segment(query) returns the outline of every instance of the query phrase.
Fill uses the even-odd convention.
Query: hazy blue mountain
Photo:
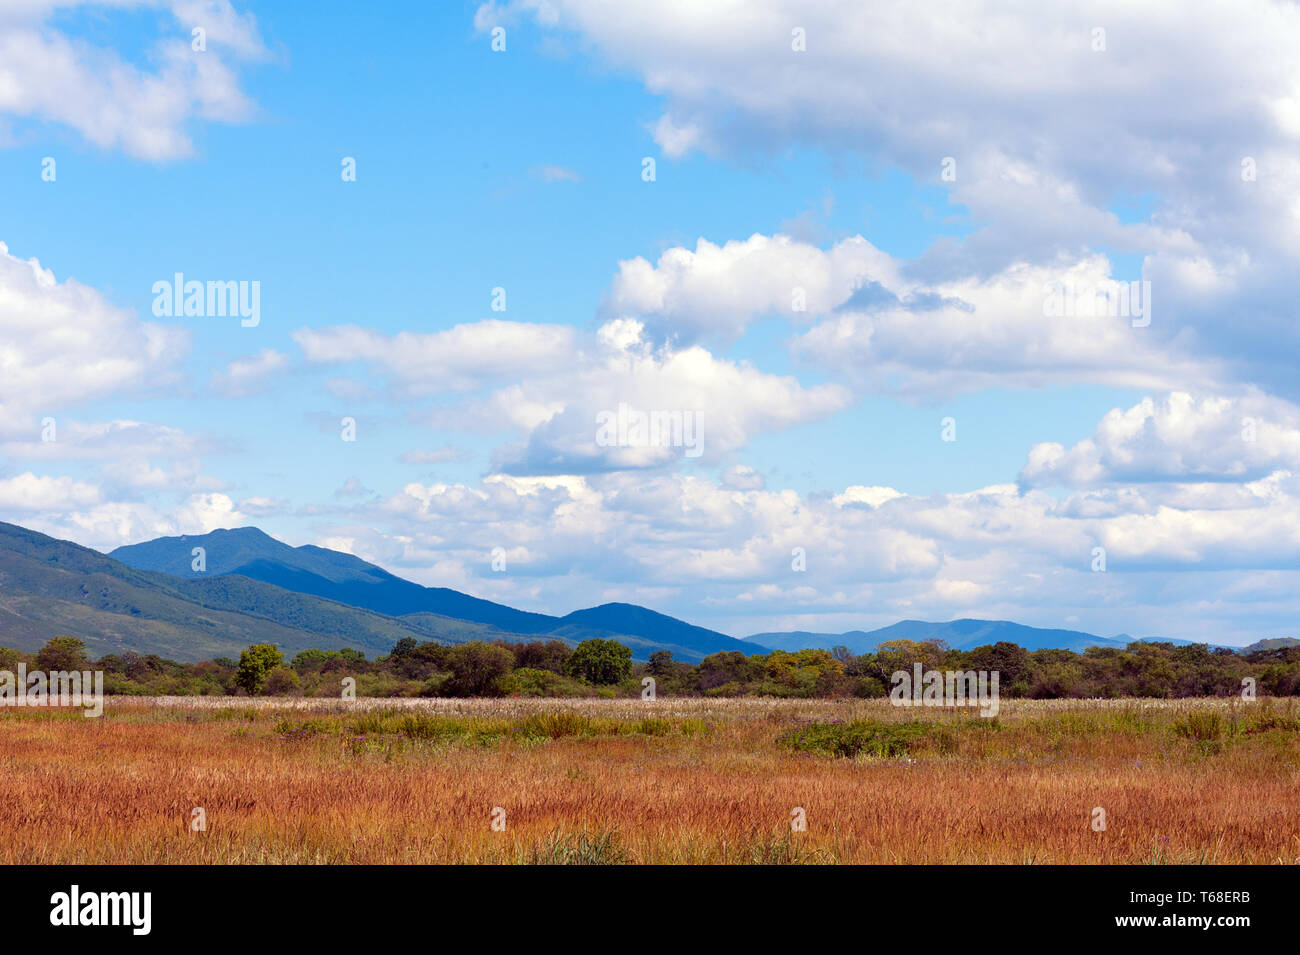
[[[349,646],[374,656],[387,652],[396,641],[408,636],[421,640],[436,639],[425,630],[381,614],[236,575],[191,580],[133,568],[93,550],[0,521],[0,645],[32,651],[58,633],[80,637],[95,655],[133,650],[142,654],[155,653],[176,660],[191,661],[222,656],[235,657],[251,643],[274,642],[290,655],[307,648],[336,649]]]
[[[162,538],[117,548],[109,555],[135,568],[199,578],[235,573],[289,590],[319,596],[393,616],[427,613],[480,623],[519,634],[541,633],[558,624],[560,618],[518,610],[445,588],[425,587],[398,577],[355,556],[311,545],[294,548],[251,526],[188,536]],[[205,548],[206,573],[192,570],[192,550],[197,547]]]
[[[451,643],[470,639],[499,640],[559,639],[571,645],[593,637],[616,639],[633,648],[635,659],[644,660],[655,650],[666,649],[677,659],[694,662],[718,650],[737,650],[751,654],[765,652],[765,648],[634,605],[615,602],[558,617],[523,611],[446,588],[426,587],[403,579],[359,558],[312,545],[294,548],[252,527],[160,539],[116,548],[110,556],[136,568],[204,580],[238,575],[301,594],[309,594],[394,617]],[[206,572],[193,571],[193,549],[204,548]]]
[[[757,642],[742,641],[719,632],[696,626],[640,606],[623,603],[610,603],[568,614],[560,620],[560,625],[598,629],[688,648],[703,655],[721,651],[739,650],[750,654],[767,652],[769,648]]]
[[[1029,650],[1053,648],[1081,651],[1090,646],[1111,646],[1123,648],[1129,640],[1119,641],[1079,631],[1037,628],[1006,621],[960,619],[948,622],[932,622],[907,620],[872,631],[857,630],[838,634],[800,632],[761,633],[745,638],[763,646],[790,651],[806,648],[831,648],[841,644],[856,653],[873,651],[880,643],[901,639],[920,641],[937,639],[956,649],[966,649],[1003,641],[1015,643]]]
[[[81,636],[96,654],[134,650],[184,661],[235,655],[250,643],[272,641],[291,654],[308,647],[334,649],[350,646],[373,656],[384,654],[401,637],[452,643],[474,640],[561,640],[571,645],[593,637],[615,639],[632,647],[637,661],[662,648],[680,660],[695,662],[714,652],[736,650],[747,653],[846,646],[855,653],[868,652],[884,641],[938,639],[959,650],[1006,640],[1031,650],[1057,648],[1081,651],[1091,646],[1123,648],[1134,639],[1123,633],[1111,639],[1073,630],[1035,628],[1007,621],[964,619],[946,622],[904,621],[875,630],[840,633],[788,632],[759,633],[742,641],[633,604],[609,603],[558,617],[524,611],[445,588],[422,587],[354,556],[314,546],[292,547],[252,527],[155,540],[115,549],[110,556],[13,525],[0,523],[0,644],[32,651],[58,632]],[[206,573],[194,572],[192,551],[199,546],[205,549]],[[1260,644],[1286,645],[1278,639]]]

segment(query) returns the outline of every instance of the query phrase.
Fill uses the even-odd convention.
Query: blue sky
[[[758,3],[742,18],[715,4],[648,4],[620,16],[585,0],[499,4],[319,4],[307,18],[293,4],[194,0],[29,2],[0,15],[13,89],[0,97],[1,315],[7,385],[0,385],[0,517],[103,549],[157,536],[253,523],[289,541],[345,548],[411,578],[549,612],[626,599],[737,635],[781,628],[848,630],[909,618],[1004,617],[1039,625],[1238,642],[1295,632],[1300,436],[1292,366],[1299,84],[1285,44],[1298,28],[1294,8],[1260,1],[1253,25],[1212,4],[1205,23],[1185,24],[1174,9],[1000,7]],[[181,272],[189,279],[259,282],[261,319],[155,316],[153,285]],[[595,416],[619,406],[699,414],[704,449],[600,446]],[[1046,314],[1047,287],[1109,288],[1115,280],[1150,282],[1153,320]],[[340,440],[342,418],[356,418],[357,441]],[[504,573],[489,566],[494,547],[510,555]],[[41,441],[43,419],[56,420],[57,440]]]

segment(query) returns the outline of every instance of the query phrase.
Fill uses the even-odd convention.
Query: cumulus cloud
[[[212,379],[213,387],[220,393],[228,397],[244,397],[259,393],[265,386],[268,378],[279,374],[287,369],[290,363],[288,356],[273,349],[267,348],[260,351],[257,355],[231,361],[224,372],[215,372]]]
[[[253,115],[255,107],[242,90],[232,63],[266,58],[267,54],[252,15],[238,12],[228,0],[25,0],[0,10],[0,113],[68,126],[99,148],[121,150],[134,157],[151,160],[174,160],[194,152],[188,128],[193,121],[243,122]],[[74,8],[109,10],[122,7],[154,8],[170,12],[174,25],[168,34],[159,36],[151,53],[152,69],[142,69],[108,48],[95,46],[51,23],[55,13]],[[195,28],[205,31],[205,51],[192,50]]]
[[[676,4],[613,9],[598,0],[520,0],[493,8],[496,15],[532,16],[543,30],[575,34],[598,55],[638,74],[648,90],[664,99],[664,113],[650,127],[668,158],[698,150],[751,163],[757,154],[784,155],[796,145],[855,152],[872,164],[903,168],[918,183],[940,185],[979,227],[963,240],[942,239],[905,268],[909,277],[934,285],[972,276],[987,282],[1021,264],[1044,267],[1082,260],[1099,249],[1146,255],[1145,270],[1163,310],[1164,334],[1231,367],[1236,378],[1297,399],[1300,387],[1285,357],[1300,348],[1300,331],[1290,277],[1300,253],[1300,163],[1296,148],[1300,135],[1300,8],[1280,0],[1205,3],[1192,18],[1178,3],[996,3],[833,0],[810,7],[795,0],[756,0],[739,17],[726,5]],[[629,306],[671,314],[678,304],[645,281],[647,269],[635,263],[619,281],[629,289]],[[724,289],[714,327],[725,334],[738,326]],[[1138,195],[1151,198],[1148,209],[1136,216],[1115,212]],[[796,28],[806,37],[806,50],[792,48]],[[697,287],[709,275],[697,255]],[[770,295],[763,308],[785,308]],[[660,268],[670,273],[676,252]]]
[[[1102,419],[1094,435],[1068,449],[1055,441],[1033,446],[1020,476],[1022,484],[1076,486],[1120,483],[1258,480],[1278,470],[1300,471],[1300,407],[1254,392],[1238,397],[1196,397],[1184,392],[1173,392],[1159,400],[1149,397],[1127,410],[1113,409]]]
[[[777,619],[794,628],[875,626],[902,618],[1008,617],[1058,625],[1067,611],[1086,621],[1111,616],[1119,605],[1136,628],[1167,635],[1222,640],[1244,630],[1230,605],[1204,609],[1192,579],[1238,589],[1263,568],[1274,575],[1246,599],[1299,604],[1286,589],[1300,577],[1300,480],[1281,470],[1257,482],[1148,486],[1140,494],[1124,489],[1086,489],[1061,497],[1012,485],[997,485],[962,493],[912,496],[887,487],[853,486],[831,496],[735,485],[694,475],[621,473],[520,478],[497,474],[474,485],[414,482],[339,519],[339,531],[354,541],[354,551],[429,585],[455,586],[529,608],[557,612],[618,598],[646,603],[738,634],[770,628]],[[491,552],[498,546],[510,554],[506,576],[491,570]],[[1091,569],[1098,546],[1107,552],[1106,573]],[[792,561],[797,547],[805,555],[801,572]]]
[[[908,277],[907,263],[883,253],[861,236],[844,239],[826,250],[785,236],[756,236],[718,246],[701,238],[694,250],[678,247],[665,251],[655,265],[640,257],[622,262],[603,306],[622,329],[639,322],[650,336],[688,342],[703,338],[735,338],[758,317],[777,313],[811,326],[792,339],[793,352],[864,388],[916,393],[950,393],[992,386],[1040,386],[1066,380],[1140,388],[1206,387],[1231,376],[1221,361],[1185,340],[1175,313],[1149,289],[1117,283],[1107,257],[1095,254],[1073,261],[1041,266],[1018,262],[997,273],[926,282]]]
[[[689,344],[701,338],[735,338],[756,318],[769,314],[811,318],[845,302],[861,282],[874,281],[897,287],[901,284],[897,263],[859,235],[842,241],[826,251],[783,235],[767,236],[756,234],[745,240],[715,244],[701,237],[694,250],[678,247],[667,249],[654,264],[641,257],[623,260],[601,307],[610,318],[631,317],[643,322],[652,335]]]
[[[71,510],[94,505],[100,501],[100,491],[94,485],[67,477],[38,476],[28,472],[9,479],[0,479],[0,506],[10,511],[30,512],[37,511]]]
[[[129,311],[112,305],[96,290],[71,279],[60,282],[35,259],[25,260],[16,257],[0,242],[0,434],[15,436],[34,433],[37,418],[68,406],[120,392],[137,391],[174,380],[174,364],[188,348],[189,335],[177,327],[138,321]]]
[[[174,503],[130,501],[110,498],[99,487],[61,477],[54,478],[23,475],[9,481],[0,480],[0,508],[25,526],[57,538],[70,540],[103,551],[125,544],[165,536],[206,533],[217,528],[244,526],[250,518],[228,495],[216,492],[191,494]]]
[[[461,325],[444,332],[386,334],[353,326],[296,332],[295,338],[312,362],[364,361],[388,379],[394,392],[405,399],[454,391],[475,392],[458,405],[442,405],[421,415],[426,423],[439,428],[514,431],[524,440],[496,449],[492,469],[519,475],[581,473],[604,470],[653,468],[696,457],[711,461],[744,447],[754,435],[824,418],[846,408],[852,397],[845,387],[829,384],[805,388],[795,377],[765,374],[747,363],[722,360],[702,347],[655,346],[644,339],[642,323],[631,319],[616,319],[601,326],[593,336],[581,336],[571,327],[492,321]],[[650,430],[638,436],[635,426],[603,429],[601,421],[631,419],[643,415]]]
[[[564,374],[525,377],[520,383],[500,390],[474,406],[474,416],[507,424],[528,434],[524,443],[497,449],[492,469],[520,475],[582,473],[604,470],[655,468],[690,459],[713,460],[741,449],[757,434],[779,431],[832,415],[848,406],[852,397],[846,388],[831,384],[805,387],[794,377],[763,373],[747,363],[721,360],[702,347],[653,347],[622,322],[614,333],[604,328],[597,336],[600,346],[576,356]],[[447,424],[448,415],[435,419]],[[645,425],[638,433],[636,420]]]

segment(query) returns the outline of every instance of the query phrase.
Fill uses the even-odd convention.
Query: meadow
[[[642,700],[116,698],[98,720],[68,710],[0,709],[0,862],[16,863],[1300,863],[1300,708],[1293,700],[1006,700],[993,720],[963,709],[893,707],[887,700],[668,699]]]

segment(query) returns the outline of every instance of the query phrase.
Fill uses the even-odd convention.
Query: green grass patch
[[[845,723],[817,723],[789,731],[780,738],[780,742],[796,751],[851,759],[859,757],[895,758],[916,753],[934,753],[947,756],[957,751],[960,732],[998,732],[1002,726],[993,720],[970,721],[960,726],[922,721],[892,722],[869,720],[859,720]]]

